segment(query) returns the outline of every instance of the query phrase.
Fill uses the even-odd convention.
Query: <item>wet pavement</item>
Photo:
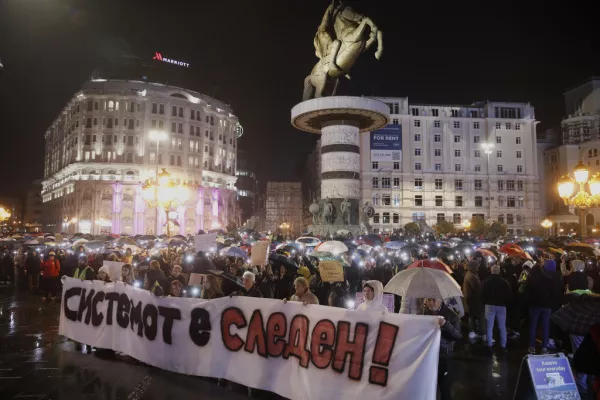
[[[129,400],[142,399],[248,399],[247,391],[238,385],[218,385],[216,380],[177,374],[151,367],[124,356],[103,356],[84,348],[77,350],[74,343],[58,335],[59,313],[59,304],[41,303],[41,297],[17,292],[11,285],[0,285],[0,399],[91,399],[106,400],[125,399]],[[508,343],[513,346],[507,354],[490,355],[480,346],[462,342],[457,344],[452,366],[454,377],[452,391],[454,400],[473,399],[512,399],[521,360],[527,350],[521,343]],[[268,393],[257,393],[254,397],[273,399],[281,397]]]

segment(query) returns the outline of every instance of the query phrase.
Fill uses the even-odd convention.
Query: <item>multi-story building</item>
[[[157,224],[155,209],[144,201],[140,192],[142,183],[155,175],[157,168],[166,168],[173,178],[191,186],[192,194],[188,201],[176,209],[180,234],[188,234],[224,226],[235,219],[236,197],[235,183],[237,140],[241,127],[231,107],[213,98],[192,90],[144,81],[103,79],[91,79],[69,101],[45,134],[46,145],[42,194],[44,205],[44,230],[91,233],[103,231],[132,234],[162,234],[168,217],[161,210]],[[154,130],[165,131],[168,138],[162,142],[154,141],[149,133]]]
[[[236,184],[237,192],[238,205],[240,209],[242,223],[243,223],[253,216],[256,210],[258,193],[258,182],[256,176],[254,165],[250,161],[248,152],[244,150],[238,149],[237,156],[238,163],[236,172],[237,180]]]
[[[25,200],[25,206],[23,216],[23,226],[26,232],[41,232],[43,227],[42,223],[43,211],[43,204],[41,195],[42,185],[42,179],[33,181],[27,192]]]
[[[592,77],[581,84],[574,87],[564,93],[565,101],[565,109],[567,117],[562,122],[562,144],[577,144],[591,140],[600,139],[600,77]]]
[[[275,232],[280,232],[284,234],[293,233],[297,234],[302,232],[303,228],[302,219],[302,184],[299,182],[274,182],[267,182],[265,215],[265,229]]]
[[[555,223],[554,231],[560,233],[560,225],[580,221],[574,214],[575,209],[571,207],[571,212],[566,212],[563,200],[558,196],[557,185],[563,175],[572,173],[579,161],[588,167],[591,175],[600,172],[600,78],[596,77],[587,80],[583,83],[565,92],[565,108],[567,116],[561,123],[562,131],[562,145],[544,149],[543,157],[544,173],[544,181],[546,190],[547,208],[553,212],[547,217]],[[600,209],[595,207],[587,210],[584,216],[584,222],[589,233],[600,222]]]
[[[405,98],[387,98],[377,98],[389,105],[392,124],[378,132],[361,133],[361,171],[362,203],[370,202],[376,210],[370,225],[377,231],[397,229],[412,221],[423,220],[431,227],[441,220],[448,220],[458,225],[477,216],[507,224],[509,233],[519,234],[539,225],[542,216],[539,209],[538,169],[536,141],[536,122],[533,108],[529,103],[480,102],[470,105],[412,104]]]

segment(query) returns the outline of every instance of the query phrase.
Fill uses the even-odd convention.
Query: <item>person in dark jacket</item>
[[[208,270],[212,270],[216,269],[212,262],[210,260],[203,251],[199,251],[197,254],[194,265],[194,273],[204,274],[208,274]]]
[[[511,290],[508,282],[501,278],[500,274],[501,268],[497,265],[491,266],[491,275],[483,282],[482,293],[484,306],[485,306],[487,345],[490,349],[492,345],[494,324],[497,320],[500,333],[502,350],[506,350],[507,341],[506,318],[507,307],[511,301]]]
[[[255,284],[255,275],[251,272],[247,271],[242,275],[243,288],[231,294],[231,296],[237,296],[252,297],[261,298],[263,297],[261,292]]]
[[[594,388],[596,392],[596,397],[593,399],[600,399],[600,324],[592,326],[589,332],[585,337],[579,347],[574,354],[573,361],[573,365],[577,372],[595,376]]]
[[[265,267],[261,269],[260,275],[257,281],[257,285],[262,294],[264,298],[274,298],[274,280],[271,271],[270,264]]]
[[[162,271],[159,269],[152,268],[147,271],[146,276],[146,283],[144,288],[149,291],[153,294],[158,297],[164,296],[165,294],[164,290],[161,284],[160,285]]]
[[[289,272],[287,267],[283,263],[280,267],[279,275],[279,279],[275,283],[275,298],[283,300],[284,299],[288,299],[294,294],[293,287],[293,275]]]
[[[556,265],[554,260],[545,260],[543,268],[537,265],[531,269],[527,278],[525,290],[529,309],[529,352],[535,355],[535,343],[537,327],[539,321],[541,323],[542,333],[542,346],[541,350],[542,354],[546,354],[548,348],[550,323],[550,316],[553,308],[556,303],[558,298],[562,299],[563,294],[562,289],[562,279],[559,283],[549,272],[556,271]]]
[[[39,280],[41,269],[41,260],[37,252],[38,251],[32,251],[27,257],[25,261],[25,268],[27,275],[28,284],[28,288],[30,293],[35,294],[39,288]]]
[[[591,286],[588,277],[585,273],[585,263],[580,260],[575,260],[571,262],[573,270],[573,272],[568,276],[567,281],[568,289],[569,291],[582,290],[588,290]]]
[[[469,336],[470,339],[475,339],[484,335],[486,331],[485,326],[485,310],[482,297],[482,285],[477,273],[479,265],[478,261],[470,261],[467,266],[468,270],[464,279],[462,289],[464,297],[465,307],[465,311],[469,317],[469,327],[470,331]],[[484,336],[483,341],[488,340]],[[479,322],[479,326],[477,326],[477,322]]]
[[[439,325],[441,329],[440,350],[438,368],[438,384],[441,396],[440,397],[441,400],[451,400],[451,385],[452,381],[451,374],[451,354],[453,350],[454,343],[462,338],[460,327],[460,320],[456,314],[445,305],[441,299],[429,298],[425,300],[424,315],[434,315],[439,317]]]

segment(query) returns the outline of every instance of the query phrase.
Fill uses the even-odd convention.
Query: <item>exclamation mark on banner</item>
[[[386,387],[388,378],[388,367],[399,329],[398,326],[389,324],[381,321],[379,329],[372,360],[372,364],[382,365],[370,367],[369,378],[370,383]]]

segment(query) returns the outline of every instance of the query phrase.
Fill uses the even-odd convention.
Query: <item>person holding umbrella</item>
[[[445,305],[442,299],[436,298],[426,298],[424,302],[424,315],[439,316],[438,322],[441,330],[439,361],[438,366],[438,385],[440,392],[440,400],[451,400],[451,385],[452,381],[451,370],[451,355],[453,351],[454,343],[462,338],[460,327],[460,320],[456,314]]]

